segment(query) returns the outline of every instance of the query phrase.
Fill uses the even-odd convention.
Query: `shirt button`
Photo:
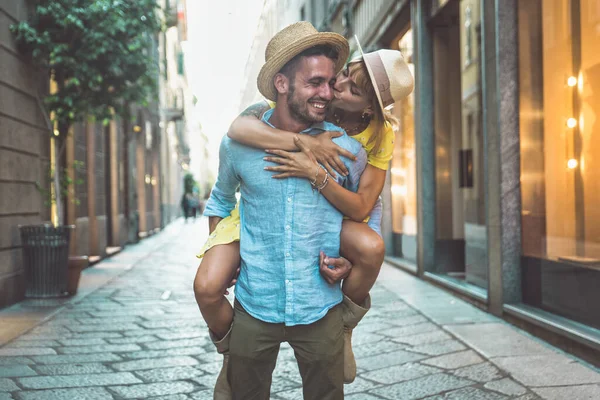
[[[287,202],[291,202],[292,200],[291,196],[290,198],[289,196],[287,199]]]
[[[289,253],[290,252],[286,253],[286,257],[290,257],[292,255]]]
[[[286,280],[286,283],[289,284],[290,284],[290,280]]]
[[[290,225],[286,225],[285,229],[288,230],[290,230]]]

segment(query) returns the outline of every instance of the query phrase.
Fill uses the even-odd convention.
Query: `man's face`
[[[334,61],[322,55],[317,56],[303,57],[300,61],[294,78],[290,79],[287,97],[287,101],[291,116],[299,122],[310,124],[324,121],[326,116],[329,104],[333,98],[333,87],[336,78]]]

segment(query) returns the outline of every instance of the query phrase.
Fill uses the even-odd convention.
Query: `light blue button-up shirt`
[[[319,253],[322,249],[329,257],[339,257],[340,237],[343,215],[327,201],[325,197],[312,189],[308,179],[290,178],[281,180],[272,178],[273,173],[264,170],[265,166],[274,164],[262,160],[267,154],[262,150],[242,145],[224,136],[220,148],[220,161],[218,177],[205,208],[204,215],[226,218],[236,205],[235,189],[240,188],[241,196],[239,208],[241,223],[240,239],[241,269],[235,289],[236,298],[250,315],[260,320],[271,323],[284,323],[289,326],[312,323],[324,317],[328,310],[343,301],[340,283],[328,284],[319,272]],[[356,162],[342,158],[349,172],[348,177],[336,177],[338,183],[352,191],[357,192],[360,177],[366,165],[366,153],[360,144],[345,134],[332,140],[336,143],[356,155]],[[326,131],[344,131],[331,123],[326,122],[313,125],[300,133],[313,135]],[[273,111],[269,110],[263,116],[262,121],[268,124]]]

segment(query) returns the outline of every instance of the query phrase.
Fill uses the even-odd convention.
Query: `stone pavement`
[[[85,271],[83,279],[86,290],[68,302],[50,303],[52,312],[36,312],[35,303],[28,302],[0,312],[0,327],[17,320],[37,320],[39,324],[0,348],[0,400],[94,399],[212,399],[212,389],[223,359],[214,350],[193,298],[192,281],[198,263],[193,255],[207,236],[205,219],[187,225],[178,221],[162,232]],[[359,371],[358,379],[346,388],[346,400],[401,399],[499,399],[600,399],[600,371],[589,366],[433,286],[386,265],[372,294],[373,309],[355,331],[354,345]],[[301,382],[291,348],[283,344],[274,374],[272,399],[301,399]]]

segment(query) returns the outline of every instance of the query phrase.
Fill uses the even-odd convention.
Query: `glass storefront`
[[[530,0],[519,4],[519,50],[522,223],[523,298],[526,303],[600,329],[600,182],[600,0]]]
[[[488,274],[484,173],[484,144],[482,115],[480,2],[473,0],[453,0],[446,3],[432,19],[433,57],[434,113],[436,183],[436,268],[433,272],[472,286],[474,290],[487,288]]]
[[[417,227],[416,164],[414,116],[414,92],[407,97],[395,103],[393,110],[394,116],[398,119],[399,125],[396,132],[393,157],[390,170],[391,184],[392,228],[394,244],[394,255],[416,264],[417,245],[416,240]],[[404,33],[392,44],[392,48],[400,49],[414,77],[415,69],[412,60],[413,56],[412,51],[413,42],[412,29]]]

